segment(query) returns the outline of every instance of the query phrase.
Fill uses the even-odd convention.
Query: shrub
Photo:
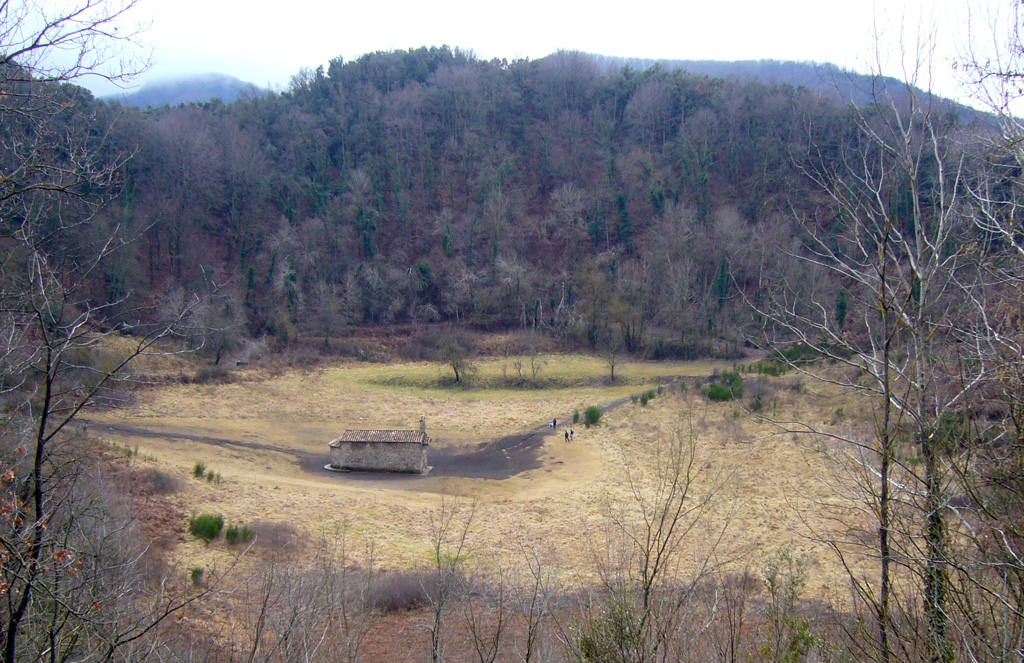
[[[715,382],[708,386],[704,391],[706,397],[713,402],[723,402],[733,400],[733,395],[729,387],[721,383]]]
[[[641,405],[642,406],[646,406],[648,403],[650,399],[650,395],[648,393],[644,393],[639,397],[639,401]]]
[[[196,462],[193,468],[193,475],[194,477],[202,479],[206,472],[206,467],[204,463],[200,462]]]
[[[742,383],[742,379],[739,373],[734,371],[724,371],[718,377],[716,381],[709,385],[704,391],[704,393],[708,399],[714,402],[722,402],[729,401],[741,397],[743,390]]]
[[[584,412],[584,422],[586,427],[589,427],[593,425],[597,425],[603,413],[599,407],[595,406],[588,406]]]
[[[574,411],[572,420],[573,424],[578,424],[580,419],[580,413],[578,409]]]
[[[260,521],[253,524],[252,528],[257,535],[256,542],[257,546],[264,549],[277,552],[289,551],[296,547],[296,532],[295,527],[287,523],[268,521]]]
[[[202,539],[208,543],[218,536],[224,524],[224,518],[219,514],[206,514],[191,517],[189,524],[189,529],[190,533],[197,537]]]
[[[181,489],[183,482],[180,478],[174,477],[154,468],[140,473],[138,480],[138,487],[141,492],[152,495],[156,494],[165,495],[174,493]]]
[[[807,345],[801,344],[796,344],[788,348],[778,350],[779,356],[784,360],[790,363],[804,363],[816,360],[822,356],[821,352],[817,349]]]
[[[581,617],[575,621],[571,630],[574,636],[576,649],[581,653],[580,659],[588,661],[615,661],[630,660],[623,656],[623,652],[643,651],[648,644],[646,631],[640,617],[641,611],[634,597],[624,592],[613,592],[603,598],[598,610],[588,617]]]
[[[757,412],[762,409],[772,393],[771,385],[765,377],[759,375],[749,386],[747,390],[751,398],[749,406],[752,412]]]
[[[194,586],[197,586],[201,583],[204,576],[204,569],[201,567],[193,567],[190,571],[190,575],[191,581]]]
[[[760,361],[755,366],[756,372],[760,375],[766,375],[774,377],[780,376],[786,373],[789,367],[779,362],[773,361]]]
[[[253,540],[255,536],[255,532],[250,526],[246,525],[241,526],[233,524],[227,527],[225,531],[225,541],[230,545],[235,545],[241,543],[247,543]]]
[[[723,371],[720,377],[720,381],[727,386],[732,394],[733,398],[738,398],[743,394],[742,378],[738,372],[734,371]]]
[[[431,593],[436,594],[438,578],[436,573],[422,572],[399,572],[386,574],[376,579],[371,588],[371,599],[373,606],[384,612],[395,612],[411,610],[428,605]]]
[[[191,380],[193,384],[226,384],[234,382],[234,376],[226,366],[219,365],[201,367],[196,371]]]

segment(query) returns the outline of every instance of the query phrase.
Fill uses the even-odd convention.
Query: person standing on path
[[[565,442],[567,442],[567,444],[570,440],[570,435],[569,430],[566,430],[564,434]]]
[[[574,430],[572,429],[570,429],[568,433],[568,440],[571,441],[574,439]]]

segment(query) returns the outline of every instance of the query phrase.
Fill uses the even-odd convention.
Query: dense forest
[[[148,298],[180,300],[182,294],[216,286],[224,320],[253,336],[268,336],[285,344],[299,335],[330,337],[348,323],[375,324],[446,321],[488,330],[532,329],[591,345],[621,342],[627,351],[655,357],[688,357],[724,351],[751,317],[742,297],[755,294],[765,261],[781,260],[798,236],[795,218],[829,213],[817,204],[808,170],[859,140],[852,111],[834,97],[803,88],[692,75],[681,69],[610,69],[582,53],[560,52],[538,61],[483,61],[453,48],[421,49],[368,55],[297,75],[288,91],[235,101],[141,111],[95,101],[94,111],[109,149],[134,154],[120,174],[121,191],[103,216],[135,240],[96,280],[95,296],[133,311]]]

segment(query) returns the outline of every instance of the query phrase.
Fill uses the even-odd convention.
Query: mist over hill
[[[116,94],[105,96],[105,100],[118,101],[124,105],[142,108],[155,108],[166,105],[175,106],[182,104],[203,103],[216,99],[226,103],[230,103],[249,92],[257,94],[264,92],[252,84],[226,74],[209,73],[148,83],[137,91],[127,94]]]

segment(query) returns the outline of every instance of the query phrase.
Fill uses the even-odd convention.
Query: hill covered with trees
[[[145,112],[100,105],[97,117],[119,118],[113,129],[124,150],[138,150],[125,166],[122,193],[107,213],[139,237],[97,282],[96,296],[132,308],[147,297],[180,302],[181,294],[217,284],[222,295],[216,311],[255,335],[268,335],[285,343],[299,334],[329,337],[347,323],[451,322],[483,329],[529,328],[595,345],[621,344],[627,351],[679,357],[721,352],[752,319],[742,299],[756,296],[763,264],[784,260],[799,236],[795,218],[823,212],[807,172],[859,141],[851,108],[805,87],[694,75],[680,69],[610,70],[585,54],[563,51],[537,61],[483,61],[454,48],[423,48],[333,61],[328,68],[301,72],[287,91],[224,103],[159,108]]]

